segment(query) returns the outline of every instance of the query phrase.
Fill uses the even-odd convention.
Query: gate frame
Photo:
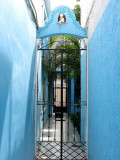
[[[63,69],[63,51],[65,50],[71,50],[75,51],[73,50],[83,51],[87,51],[87,50],[86,48],[74,49],[49,49],[37,48],[36,51],[37,55],[36,53],[36,72],[37,70],[36,75],[36,79],[37,80],[38,66],[38,50],[45,51],[43,50],[48,50],[48,51],[52,50],[57,51],[55,50],[60,50],[62,51],[61,54],[62,58],[61,63],[61,69],[62,67],[61,71],[62,75],[61,76],[61,107],[62,105],[61,109],[63,106],[63,88],[62,90],[63,86],[63,71],[62,73]],[[37,116],[36,118],[37,114],[36,111],[37,113],[37,107],[36,105],[35,114],[35,136],[36,134],[35,141],[35,155],[36,153],[36,147],[37,145],[36,146],[37,138]],[[61,143],[62,141],[62,136],[63,130],[62,131],[63,126],[62,128],[63,124],[63,118],[62,120],[63,116],[61,116]],[[62,142],[61,144],[61,160],[62,158]],[[36,92],[38,87],[37,85],[37,81],[36,81],[36,87],[35,85]],[[86,105],[86,102],[81,102],[82,105]],[[35,101],[37,101],[37,106],[38,104],[38,100],[36,97]],[[80,62],[81,60],[81,53],[79,53],[80,55]],[[80,88],[80,95],[81,93],[81,86]],[[80,70],[81,68],[81,63],[80,65]],[[63,112],[60,113],[63,114]],[[36,93],[37,96],[37,92]],[[81,70],[80,71],[81,73]]]

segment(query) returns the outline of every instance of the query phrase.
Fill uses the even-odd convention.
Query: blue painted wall
[[[71,111],[71,102],[70,104],[71,100],[71,79],[69,79],[68,82],[68,104],[69,114]]]
[[[78,104],[79,100],[79,96],[77,94],[77,89],[76,91],[77,88],[74,89],[74,81],[75,81],[74,78],[70,79],[70,82],[68,83],[70,83],[68,87],[69,87],[69,93],[70,97],[68,97],[69,99],[70,104],[69,102],[70,106],[69,104],[69,112],[73,114],[79,113],[80,111],[79,107],[75,106],[75,104]]]
[[[35,153],[34,154],[35,146],[35,141],[34,143],[35,135],[35,125],[34,119],[35,111],[35,102],[34,83],[35,61],[35,48],[36,30],[31,21],[29,17],[27,9],[24,0],[17,0],[19,1],[13,0],[5,0],[0,2],[0,160],[33,160]]]
[[[43,89],[44,87],[44,100],[46,104],[48,101],[48,74],[43,68],[43,53],[40,49],[38,52],[38,101],[42,101],[40,102],[43,103]],[[43,111],[43,105],[38,105],[37,120],[37,139],[39,142],[40,138],[41,134],[40,134],[44,124],[45,124],[48,118],[48,105],[44,105],[44,109],[45,107],[46,109],[47,110]],[[47,38],[42,40],[41,48],[48,49],[48,47],[49,39]],[[44,57],[47,56],[48,58],[49,54],[48,56],[48,52],[45,51],[44,53]],[[44,78],[45,86],[43,87],[43,76]],[[44,118],[44,123],[43,120],[43,116]],[[45,66],[45,62],[44,60],[44,64]]]
[[[89,80],[88,89],[88,97],[89,95],[88,106],[89,110],[88,111],[88,152],[89,160],[120,160],[120,122],[119,124],[120,118],[120,6],[120,0],[110,0],[108,5],[91,38],[88,45],[88,76]]]
[[[86,101],[86,52],[84,52],[81,57],[81,101]],[[81,139],[82,143],[85,143],[86,139],[86,106],[81,106]]]
[[[74,108],[74,78],[72,78],[71,81],[71,89],[70,87],[71,91],[70,93],[71,93],[70,101],[71,100],[70,112],[74,114],[75,113]]]
[[[52,115],[53,111],[53,104],[52,106],[53,102],[53,87],[54,89],[53,85],[54,87],[53,83],[54,83],[51,77],[50,79],[50,104],[51,102],[50,111],[50,115]]]
[[[48,73],[46,72],[44,72],[45,78],[45,102],[49,102],[48,101]],[[44,113],[44,124],[45,124],[48,118],[48,103],[45,104],[47,105],[44,106],[46,109]]]

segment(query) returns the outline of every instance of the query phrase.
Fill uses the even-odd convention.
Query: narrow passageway
[[[0,2],[0,160],[55,160],[120,160],[120,125],[119,123],[120,119],[120,35],[120,0],[30,0],[5,0]]]
[[[40,137],[38,138],[36,150],[36,160],[45,159],[53,160],[54,159],[65,160],[63,159],[70,160],[74,159],[79,160],[86,160],[86,142],[81,141],[81,127],[80,120],[81,122],[80,91],[80,50],[78,46],[78,49],[40,49],[42,54],[43,80],[43,96],[42,101],[38,101],[37,104],[41,106],[41,114],[42,120],[40,133]],[[53,83],[47,83],[46,76],[46,69],[48,73],[48,82],[51,82],[51,78]],[[48,95],[46,89],[48,86]],[[73,39],[77,41],[77,39]]]
[[[49,120],[47,121],[43,130],[43,138],[41,135],[41,140],[46,141],[60,141],[60,136],[61,132],[60,134],[61,128],[61,122],[60,118],[57,118],[55,123],[55,114],[53,113],[52,117],[50,119],[50,130],[49,127]],[[63,142],[69,141],[71,142],[75,142],[73,141],[77,142],[78,140],[77,135],[76,137],[76,133],[74,136],[74,128],[72,123],[70,119],[68,119],[68,117],[67,113],[64,113],[63,120]],[[69,122],[69,126],[68,124]]]
[[[38,145],[37,160],[42,159],[60,159],[61,149],[61,122],[59,118],[55,119],[55,115],[53,112],[53,114],[49,120],[48,119],[42,131],[41,136],[40,142],[38,142]],[[79,137],[77,137],[74,127],[71,120],[69,118],[67,114],[68,113],[64,113],[63,118],[63,137],[62,146],[63,154],[62,152],[63,159],[67,159],[72,160],[72,159],[81,160],[85,160],[86,154],[85,156],[85,151],[83,150],[84,146],[84,144],[81,144],[79,140]]]

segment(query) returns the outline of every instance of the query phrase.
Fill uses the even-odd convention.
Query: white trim
[[[37,114],[38,110],[37,109],[37,79],[38,65],[38,57],[37,44],[37,38],[36,41],[36,54],[35,52],[36,56],[36,63],[35,76],[35,82],[34,86],[35,94],[35,157],[36,155],[36,149],[37,143],[36,145],[37,137],[37,118],[38,120]]]
[[[88,157],[88,48],[86,51],[86,89],[85,87],[86,91],[86,103],[87,101],[86,110],[86,128],[84,129],[86,129],[85,133],[86,147],[86,154]],[[86,47],[85,39],[82,39],[81,42],[81,48],[86,48],[89,46]],[[81,57],[82,55],[84,52],[85,51],[81,51]]]
[[[87,104],[86,107],[86,144],[87,142],[86,146],[87,144],[87,149],[86,152],[88,157],[88,50],[87,48],[86,55],[86,100]]]
[[[90,39],[91,38],[94,31],[102,16],[110,0],[95,0],[95,2],[93,6],[89,20],[89,22],[88,27],[89,25],[88,35],[89,41]]]
[[[102,16],[107,6],[110,1],[111,0],[90,0],[92,1],[86,0],[81,0],[81,4],[80,2],[81,8],[81,21],[82,27],[87,27],[88,29],[88,41],[89,41],[94,31]]]

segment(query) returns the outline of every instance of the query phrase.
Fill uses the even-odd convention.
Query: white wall
[[[101,18],[103,13],[104,13],[104,11],[108,4],[110,0],[82,0],[80,1],[81,11],[81,23],[82,27],[87,27],[88,29],[88,42],[91,37],[98,23]]]

